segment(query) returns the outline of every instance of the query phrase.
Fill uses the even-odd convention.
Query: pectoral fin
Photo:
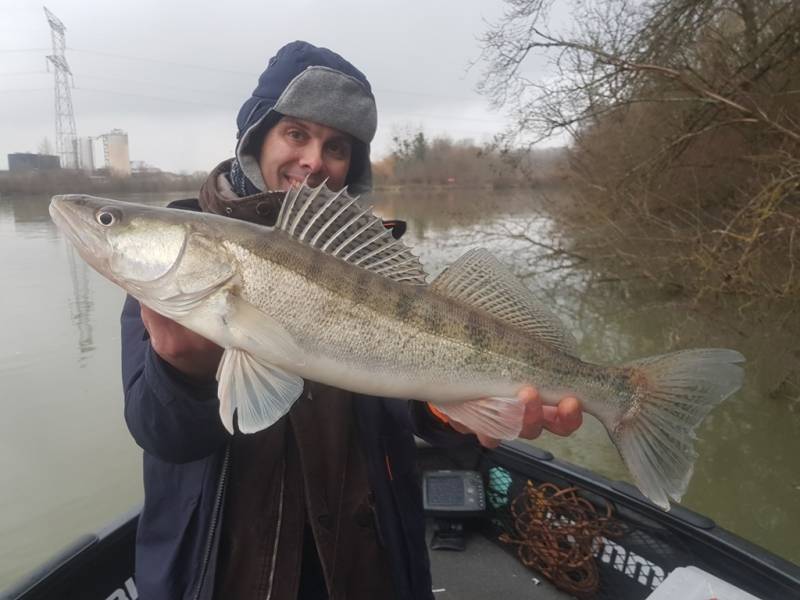
[[[464,425],[474,432],[498,439],[511,440],[517,438],[522,429],[524,413],[524,404],[515,398],[484,398],[457,404],[449,404],[445,405],[435,404],[436,408],[452,419]]]
[[[244,433],[253,433],[265,429],[273,424],[289,411],[292,405],[301,395],[303,388],[303,379],[272,365],[260,362],[250,354],[240,349],[230,348],[224,352],[217,375],[219,383],[218,393],[220,402],[220,416],[227,430],[233,434],[233,413],[237,413],[238,427]]]

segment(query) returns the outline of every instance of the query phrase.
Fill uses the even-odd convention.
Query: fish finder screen
[[[461,477],[455,476],[447,477],[435,477],[427,478],[427,500],[430,505],[444,506],[461,505],[465,502],[464,483]]]

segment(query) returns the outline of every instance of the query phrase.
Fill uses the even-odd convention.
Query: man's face
[[[342,189],[350,166],[353,141],[351,136],[335,129],[309,121],[290,117],[282,117],[280,121],[268,131],[262,144],[259,164],[262,175],[268,190],[287,190],[294,184],[300,184],[308,177],[308,185],[315,186],[327,178],[327,186],[335,191]]]

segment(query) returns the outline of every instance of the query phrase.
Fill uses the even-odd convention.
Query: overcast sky
[[[235,118],[241,104],[250,94],[269,57],[284,43],[300,38],[333,49],[358,66],[371,81],[378,103],[379,121],[372,157],[386,156],[395,132],[421,127],[430,136],[445,134],[457,139],[487,140],[504,126],[504,116],[491,111],[486,100],[474,91],[483,68],[468,66],[481,54],[477,39],[505,8],[500,0],[454,0],[387,2],[348,0],[295,0],[284,2],[234,0],[210,3],[182,0],[49,0],[46,5],[66,25],[67,59],[74,75],[73,103],[78,136],[96,136],[118,127],[128,132],[131,160],[141,160],[169,171],[208,170],[234,152]],[[50,53],[50,32],[41,4],[32,1],[0,0],[0,168],[7,169],[7,153],[37,151],[44,137],[55,139],[53,74],[47,72],[45,55]]]

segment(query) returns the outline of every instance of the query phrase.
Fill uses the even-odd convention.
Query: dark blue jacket
[[[154,353],[141,319],[138,302],[128,297],[122,315],[122,364],[126,421],[135,440],[144,450],[144,504],[139,523],[136,554],[136,582],[141,598],[149,600],[208,599],[212,594],[229,452],[230,437],[220,421],[216,385],[199,385],[186,379]],[[240,197],[255,193],[247,183],[248,169],[257,169],[252,146],[282,114],[312,119],[352,134],[356,142],[347,183],[368,187],[370,177],[369,148],[376,120],[374,99],[367,78],[345,59],[331,51],[300,41],[285,45],[270,61],[250,99],[242,106],[237,121],[239,141],[230,179]],[[441,446],[470,440],[439,424],[422,403],[355,396],[353,402],[381,536],[389,554],[397,599],[432,598],[428,557],[424,537],[424,520],[416,472],[413,433]],[[323,79],[329,87],[327,95],[300,92],[301,81],[314,91]],[[198,201],[184,201],[179,207],[198,210]]]
[[[136,584],[141,598],[148,600],[211,599],[228,458],[229,435],[221,423],[215,384],[198,385],[181,375],[153,351],[135,299],[127,298],[122,315],[122,369],[125,404],[125,418],[131,434],[144,451],[144,504],[138,526],[136,554]],[[397,599],[406,600],[432,598],[430,572],[424,532],[424,518],[415,460],[414,432],[433,444],[448,446],[469,442],[475,438],[459,435],[434,419],[423,403],[354,395],[354,405],[360,441],[367,464],[370,487],[374,495],[380,534],[389,554]],[[196,201],[182,207],[197,209]],[[391,467],[391,474],[387,472],[387,460]]]

